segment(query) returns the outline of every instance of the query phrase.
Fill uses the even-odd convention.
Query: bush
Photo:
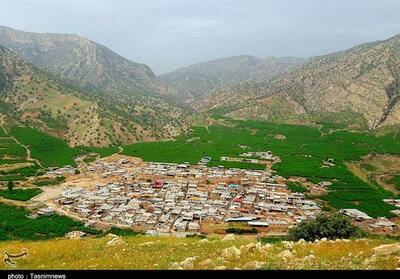
[[[226,229],[227,234],[228,233],[235,234],[256,234],[258,232],[257,229],[253,228],[249,229],[235,228],[230,228]]]
[[[318,215],[315,220],[310,220],[301,222],[298,226],[294,228],[289,231],[289,239],[296,241],[300,239],[303,239],[307,241],[313,241],[317,239],[327,238],[328,239],[346,238],[355,237],[360,237],[366,234],[360,229],[351,223],[350,219],[340,214],[337,214],[332,216],[322,215]]]
[[[14,182],[10,180],[11,181],[8,181],[7,185],[8,191],[12,192],[14,187]]]

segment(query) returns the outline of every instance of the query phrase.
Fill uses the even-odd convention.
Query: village
[[[93,163],[80,165],[79,170],[90,181],[89,185],[79,181],[71,184],[67,181],[58,195],[49,201],[46,207],[39,210],[39,215],[47,215],[55,212],[69,216],[84,222],[86,226],[105,229],[115,227],[130,229],[150,235],[165,235],[184,236],[198,234],[223,234],[230,232],[255,233],[265,235],[286,235],[289,230],[305,220],[312,219],[322,210],[314,200],[307,199],[304,193],[292,192],[287,185],[291,181],[307,183],[306,179],[298,178],[284,179],[271,169],[272,164],[280,159],[269,151],[239,154],[240,158],[220,157],[221,161],[239,161],[249,163],[265,163],[266,168],[262,170],[227,168],[222,166],[210,167],[206,165],[211,161],[211,157],[203,157],[197,165],[155,162],[146,162],[138,158],[119,155],[113,158],[97,158]],[[371,232],[398,234],[398,225],[385,218],[375,219],[356,209],[343,209],[338,211],[353,219],[354,223]],[[77,169],[67,166],[63,168],[49,170],[48,175],[75,175]],[[323,181],[310,187],[312,194],[325,193],[332,182]],[[385,200],[399,208],[400,200]]]
[[[306,199],[303,193],[292,193],[285,184],[286,180],[268,168],[260,170],[243,169],[205,166],[212,158],[206,157],[201,159],[197,165],[168,163],[145,162],[136,158],[126,157],[113,161],[98,158],[83,171],[100,178],[101,183],[87,187],[73,185],[65,187],[57,198],[51,201],[51,210],[80,219],[89,227],[109,227],[114,226],[131,229],[153,235],[171,235],[206,234],[224,231],[231,226],[249,230],[253,228],[258,232],[281,235],[302,221],[315,217],[320,211],[319,206],[313,201]],[[251,155],[262,156],[264,160],[277,160],[270,152]],[[67,167],[62,170],[51,170],[51,174],[73,173],[72,169]]]

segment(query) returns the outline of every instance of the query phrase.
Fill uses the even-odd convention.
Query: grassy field
[[[400,175],[397,175],[393,177],[393,178],[386,181],[389,184],[393,184],[397,187],[395,188],[400,191]]]
[[[123,154],[141,157],[148,161],[171,162],[181,163],[186,161],[192,164],[196,163],[204,156],[212,157],[211,165],[224,165],[232,168],[232,163],[219,160],[221,156],[238,156],[241,152],[252,151],[265,151],[270,150],[281,158],[282,162],[274,165],[274,169],[281,175],[286,177],[295,176],[305,177],[315,183],[325,180],[333,181],[330,193],[322,198],[337,208],[357,208],[366,212],[374,217],[383,216],[391,216],[390,210],[395,209],[381,200],[385,198],[394,197],[392,193],[386,191],[376,185],[370,185],[360,180],[343,163],[358,160],[362,156],[372,152],[383,154],[387,153],[400,154],[400,135],[388,134],[384,136],[377,136],[371,133],[345,131],[341,130],[335,131],[330,128],[329,133],[323,133],[316,127],[266,123],[254,121],[231,121],[236,127],[223,126],[193,127],[191,133],[172,141],[141,143],[124,146]],[[245,164],[237,163],[234,167],[251,168],[261,168],[262,166],[254,164]],[[330,167],[323,167],[323,161],[328,158],[334,159],[335,165]],[[284,140],[276,135],[284,135]]]
[[[300,183],[290,182],[290,180],[287,184],[288,187],[290,191],[294,192],[303,193],[310,191],[305,187],[299,184]]]
[[[21,239],[28,240],[40,240],[63,236],[68,232],[75,230],[88,231],[86,232],[97,233],[95,230],[85,228],[82,223],[73,220],[64,216],[55,215],[31,219],[27,217],[30,213],[29,211],[24,208],[2,204],[0,202],[0,241],[11,240],[17,240]]]
[[[30,149],[31,153],[31,157],[39,160],[45,167],[58,166],[71,165],[75,165],[74,157],[78,155],[83,151],[77,148],[73,148],[69,147],[65,141],[56,138],[32,128],[22,127],[15,127],[11,127],[11,134]]]
[[[343,242],[334,242],[295,244],[290,248],[285,248],[285,243],[275,243],[271,245],[255,247],[255,241],[245,238],[241,238],[231,241],[222,241],[213,237],[204,242],[197,238],[183,238],[135,236],[137,237],[122,237],[123,245],[119,246],[106,246],[111,237],[72,240],[62,239],[34,242],[3,242],[0,251],[4,250],[15,253],[21,252],[23,248],[27,249],[29,256],[24,259],[17,260],[17,269],[103,269],[107,270],[120,269],[154,269],[158,270],[173,269],[320,269],[396,269],[398,264],[398,258],[395,254],[387,257],[373,257],[372,248],[382,244],[394,242],[387,240],[371,240]],[[238,256],[230,256],[223,251],[227,249],[236,249],[240,251]],[[290,254],[285,257],[283,251]],[[3,264],[0,268],[5,268]]]
[[[1,196],[7,199],[22,201],[26,201],[31,199],[33,197],[43,192],[41,189],[35,188],[31,188],[33,189],[13,189],[12,191],[6,190],[0,190],[0,196]]]
[[[34,185],[39,186],[47,186],[56,185],[60,184],[65,181],[65,177],[61,176],[57,176],[56,178],[35,179],[33,182]]]

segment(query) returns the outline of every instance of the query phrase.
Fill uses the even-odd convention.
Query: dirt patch
[[[276,134],[274,137],[275,139],[280,140],[282,141],[286,139],[286,136],[285,136],[281,134]]]
[[[392,177],[389,175],[384,174],[382,175],[377,175],[376,174],[375,179],[380,186],[386,190],[391,192],[397,195],[400,195],[400,191],[395,187],[397,186],[393,184],[389,184],[385,181],[387,181]]]
[[[4,164],[0,166],[0,171],[11,171],[27,167],[35,166],[33,165],[35,164],[27,162],[25,163],[8,164]]]

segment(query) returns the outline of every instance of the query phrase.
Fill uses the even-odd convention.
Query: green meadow
[[[22,201],[27,201],[43,192],[41,189],[36,188],[32,188],[30,189],[13,189],[12,191],[6,190],[0,190],[0,196],[1,196],[7,199]]]
[[[85,228],[82,223],[76,221],[64,216],[55,215],[39,217],[35,219],[28,218],[30,212],[26,209],[22,207],[13,206],[2,204],[0,202],[0,241],[9,240],[17,240],[21,239],[30,240],[40,240],[63,236],[67,233],[73,230],[79,230],[91,233],[99,233],[96,230]]]

